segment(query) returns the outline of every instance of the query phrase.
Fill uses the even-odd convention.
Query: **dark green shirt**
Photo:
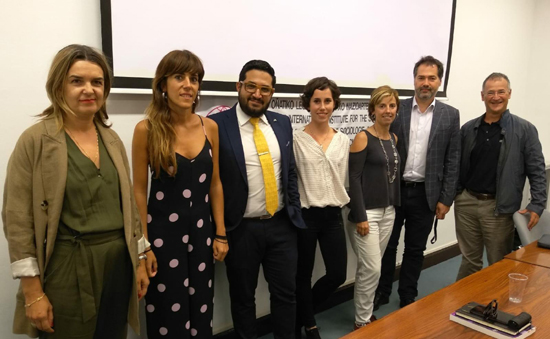
[[[68,169],[65,193],[60,220],[60,226],[64,225],[73,230],[81,233],[104,232],[123,228],[123,217],[121,205],[119,180],[117,171],[106,149],[100,136],[98,135],[100,163],[99,170],[92,161],[82,153],[73,140],[66,134],[68,158]]]

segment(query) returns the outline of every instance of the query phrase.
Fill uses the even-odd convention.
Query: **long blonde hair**
[[[198,74],[199,80],[199,91],[204,75],[204,69],[201,60],[194,54],[187,50],[174,50],[165,55],[157,67],[154,79],[152,85],[153,94],[152,99],[146,111],[146,118],[148,122],[148,151],[149,161],[151,168],[154,172],[156,179],[160,174],[160,168],[164,169],[170,176],[174,176],[177,172],[177,164],[173,147],[176,137],[176,133],[171,123],[171,116],[167,101],[164,97],[163,92],[163,88],[166,84],[166,79],[170,76],[176,74],[183,74],[187,73]],[[199,102],[198,92],[192,107],[193,113]]]
[[[60,131],[63,127],[63,114],[75,114],[68,105],[64,97],[64,89],[67,80],[66,78],[69,71],[73,64],[77,61],[88,61],[98,65],[102,70],[104,74],[104,100],[103,104],[94,116],[94,121],[105,127],[111,127],[108,123],[108,116],[106,108],[106,104],[107,98],[110,92],[112,81],[112,75],[111,70],[105,57],[100,51],[85,45],[72,44],[65,47],[58,52],[54,58],[48,74],[46,86],[47,94],[52,104],[37,116],[43,119],[54,116]]]

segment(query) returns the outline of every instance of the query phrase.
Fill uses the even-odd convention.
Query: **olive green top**
[[[60,221],[60,226],[66,226],[72,230],[80,233],[107,232],[123,228],[123,217],[120,196],[120,185],[117,171],[106,149],[100,136],[98,135],[100,166],[99,170],[90,159],[83,154],[73,140],[66,134],[68,158],[68,166],[66,186]],[[65,233],[64,227],[60,227],[60,234]]]

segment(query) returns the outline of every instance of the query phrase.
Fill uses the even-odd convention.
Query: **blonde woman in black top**
[[[349,166],[350,198],[351,198],[349,220],[355,223],[348,231],[353,249],[357,256],[357,265],[354,296],[355,308],[355,330],[376,319],[373,315],[373,301],[380,274],[382,257],[390,237],[395,217],[395,211],[394,206],[400,205],[400,178],[399,157],[396,146],[397,142],[397,136],[389,131],[391,123],[395,120],[399,105],[398,92],[388,86],[382,86],[372,91],[369,109],[370,118],[375,124],[357,134],[350,148]]]

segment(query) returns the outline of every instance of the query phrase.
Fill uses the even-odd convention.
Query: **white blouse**
[[[334,206],[342,207],[348,203],[350,199],[345,189],[346,178],[348,174],[348,164],[350,141],[346,135],[338,131],[333,137],[326,151],[308,134],[302,130],[294,130],[294,141],[293,145],[297,171],[298,175],[298,184],[302,208]]]

